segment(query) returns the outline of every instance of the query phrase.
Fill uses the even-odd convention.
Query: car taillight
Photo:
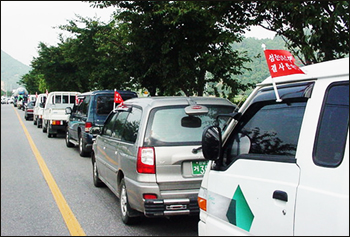
[[[61,121],[59,120],[53,120],[51,124],[54,125],[61,125]]]
[[[92,127],[92,123],[90,122],[86,122],[85,125],[85,132],[88,133],[89,133],[90,128]]]
[[[143,194],[143,198],[146,199],[157,199],[157,195],[155,194]]]
[[[33,112],[33,109],[27,109],[27,112]]]
[[[153,147],[139,147],[138,151],[137,160],[137,172],[142,173],[155,174],[155,152]]]

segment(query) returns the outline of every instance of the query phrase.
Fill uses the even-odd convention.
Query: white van
[[[48,138],[52,137],[50,136],[56,137],[58,130],[65,133],[67,124],[69,120],[69,115],[65,113],[65,108],[70,107],[72,108],[76,102],[76,96],[80,95],[80,92],[72,91],[55,91],[49,93],[46,100],[42,118],[42,131],[47,134]]]
[[[275,78],[277,93],[270,77],[260,83],[247,99],[237,113],[231,114],[232,120],[223,131],[214,125],[204,130],[202,140],[202,150],[205,158],[210,160],[204,176],[198,198],[200,210],[200,219],[198,226],[198,235],[277,235],[281,236],[288,235],[344,235],[349,236],[349,57],[301,67],[305,74],[297,74]],[[278,102],[278,95],[282,101]]]
[[[42,93],[41,95],[40,93],[36,99],[36,100],[33,112],[33,123],[35,126],[36,124],[38,128],[41,128],[42,126],[42,117],[45,104],[47,96],[45,93]]]

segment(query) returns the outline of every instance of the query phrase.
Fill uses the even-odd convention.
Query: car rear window
[[[113,109],[114,100],[114,96],[113,94],[111,95],[101,95],[97,96],[96,105],[96,110],[98,115],[108,115]]]
[[[194,116],[200,118],[201,122],[201,127],[185,127],[181,125],[181,119],[188,116],[185,112],[184,107],[163,107],[152,110],[150,116],[144,141],[145,145],[150,146],[165,146],[191,144],[201,144],[202,134],[204,128],[208,126],[213,125],[218,114],[225,114],[232,113],[235,107],[226,106],[208,105],[209,113],[205,115]],[[221,118],[220,124],[224,124],[224,122],[229,118]]]

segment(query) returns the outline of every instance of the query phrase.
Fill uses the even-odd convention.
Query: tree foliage
[[[258,70],[253,61],[262,59],[260,53],[252,54],[247,51],[248,45],[242,47],[244,31],[253,25],[260,25],[275,32],[287,42],[286,49],[299,56],[301,62],[318,62],[343,57],[349,54],[349,24],[348,1],[256,1],[252,2],[244,1],[88,1],[92,7],[115,7],[114,19],[107,23],[102,23],[97,19],[86,18],[76,15],[76,19],[68,21],[66,25],[59,26],[60,29],[70,33],[71,37],[64,38],[60,34],[60,43],[56,46],[50,46],[40,43],[38,47],[39,56],[33,59],[31,65],[33,69],[30,73],[22,77],[21,81],[27,88],[36,89],[40,92],[59,90],[67,90],[84,92],[99,89],[128,89],[132,90],[147,89],[151,95],[215,95],[231,99],[242,91],[249,91],[254,83],[264,76],[267,71],[251,72],[251,68]]]
[[[273,30],[279,35],[285,37],[288,48],[294,55],[303,55],[299,59],[306,64],[320,62],[344,57],[349,55],[349,1],[258,1],[255,10],[256,22],[266,29]]]
[[[220,81],[235,94],[239,89],[243,89],[242,85],[231,79],[231,74],[240,74],[244,63],[249,61],[245,54],[230,50],[230,42],[241,42],[243,30],[246,26],[237,22],[247,22],[249,16],[244,13],[244,3],[235,5],[235,7],[229,6],[225,3],[217,3],[214,8],[212,2],[181,1],[98,1],[94,1],[95,6],[104,7],[115,6],[122,9],[120,14],[116,15],[121,32],[127,41],[128,57],[119,59],[125,59],[131,76],[140,86],[148,89],[151,95],[173,95],[181,93],[187,95],[203,95],[207,83]],[[224,14],[232,13],[232,10],[236,12],[236,22],[231,22],[229,30],[226,26]],[[207,72],[211,73],[211,78],[206,77]]]

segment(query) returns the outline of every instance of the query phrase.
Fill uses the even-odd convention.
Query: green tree
[[[57,91],[62,90],[64,91],[69,90],[73,91],[79,89],[77,81],[72,80],[72,75],[74,75],[76,71],[76,66],[73,62],[66,61],[61,45],[55,46],[48,46],[41,42],[40,41],[38,48],[39,48],[38,52],[39,56],[33,59],[31,65],[33,69],[33,73],[37,75],[37,76],[42,74],[49,91]]]
[[[215,7],[209,2],[183,1],[90,1],[94,7],[104,7],[115,6],[120,9],[120,13],[115,16],[118,22],[119,29],[118,33],[125,37],[126,57],[121,57],[126,70],[135,83],[148,89],[151,95],[175,95],[180,93],[187,95],[203,95],[205,89],[209,82],[221,82],[230,92],[231,96],[244,87],[231,78],[231,74],[240,74],[243,67],[243,63],[249,61],[245,54],[230,50],[230,43],[242,41],[242,33],[245,26],[231,23],[232,30],[225,29],[223,14],[230,14],[235,10],[237,22],[247,18],[240,5],[228,8],[226,4],[219,4]],[[206,77],[208,71],[212,76]]]
[[[61,30],[65,30],[71,33],[73,37],[61,41],[61,48],[63,49],[65,61],[75,65],[75,73],[74,71],[75,80],[79,83],[78,88],[82,91],[87,91],[93,89],[125,89],[129,88],[128,78],[121,73],[118,57],[120,54],[121,49],[115,47],[109,42],[115,42],[119,43],[119,39],[114,37],[115,31],[115,22],[113,21],[107,24],[102,24],[98,19],[84,18],[77,15],[77,19],[69,21],[68,25],[63,25],[59,27]],[[84,25],[79,27],[78,25]]]
[[[277,32],[277,35],[284,37],[288,48],[294,55],[303,55],[299,59],[305,64],[320,62],[344,57],[349,55],[349,1],[257,1],[255,10],[252,12],[255,17],[256,23],[267,29]]]
[[[23,75],[19,82],[22,85],[27,89],[30,94],[33,94],[37,92],[38,94],[43,93],[44,93],[48,86],[45,81],[44,76],[43,74],[36,73],[35,69],[30,70],[27,74]]]

